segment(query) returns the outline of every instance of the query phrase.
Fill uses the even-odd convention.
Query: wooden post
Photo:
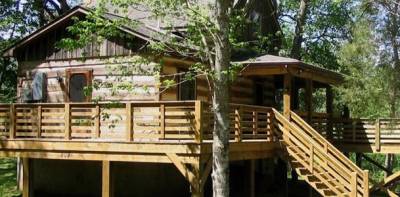
[[[41,136],[42,120],[42,107],[40,104],[37,109],[38,113],[37,114],[37,138],[40,138]]]
[[[93,138],[100,138],[100,107],[98,103],[95,108],[95,113],[94,120],[95,130],[93,134]]]
[[[161,132],[160,130],[161,134],[161,139],[165,139],[166,134],[165,133],[165,106],[166,105],[162,104],[160,106],[160,122]]]
[[[70,125],[71,121],[70,110],[70,105],[69,103],[65,103],[65,107],[64,111],[65,109],[64,119],[65,125],[64,123],[65,131],[65,138],[66,140],[70,140],[71,138],[71,129]]]
[[[256,190],[255,192],[256,187],[255,182],[256,184],[255,179],[255,160],[250,160],[249,163],[250,167],[249,165],[249,172],[250,186],[250,190],[249,197],[255,197],[256,195]]]
[[[369,177],[368,173],[369,174],[368,170],[364,170],[363,173],[363,182],[364,192],[363,196],[365,197],[369,197]]]
[[[328,139],[333,139],[333,126],[332,122],[333,116],[333,93],[331,85],[326,88],[326,104],[327,122],[327,131],[326,131]]]
[[[299,108],[299,89],[297,85],[296,84],[296,78],[292,78],[293,80],[292,79],[292,84],[291,101],[291,108],[294,110],[298,110]]]
[[[311,145],[310,150],[310,165],[309,163],[310,167],[310,171],[312,175],[314,172],[314,147],[315,146]]]
[[[113,195],[111,181],[110,165],[110,161],[102,161],[102,197],[112,197]]]
[[[310,79],[306,79],[305,98],[305,102],[307,115],[306,120],[309,124],[311,124],[312,118],[313,108],[312,104],[313,88],[313,81]]]
[[[126,128],[126,140],[129,142],[133,140],[133,134],[132,130],[133,132],[132,125],[132,103],[128,103],[130,102],[126,103],[126,124],[125,122]]]
[[[376,120],[375,131],[375,149],[378,153],[379,152],[381,147],[380,140],[381,135],[380,128],[380,119],[378,119]]]
[[[285,74],[284,77],[284,86],[283,105],[283,113],[286,118],[290,119],[291,107],[291,101],[292,83],[291,85],[292,80],[292,76],[289,74]]]
[[[14,104],[11,104],[10,107],[10,122],[9,139],[14,139],[16,135],[16,109]]]
[[[253,116],[252,123],[253,121],[252,128],[253,138],[256,139],[256,135],[258,134],[258,113],[257,111],[253,111]]]
[[[22,197],[29,197],[30,195],[30,176],[29,170],[30,172],[30,168],[29,164],[30,162],[29,158],[22,158],[22,162],[23,178],[22,177],[23,184]]]
[[[240,142],[241,140],[241,115],[242,115],[241,111],[242,111],[241,107],[239,107],[235,109],[235,140],[236,142]]]
[[[204,119],[203,118],[203,102],[199,100],[195,102],[195,132],[196,142],[197,142],[201,143],[203,139],[203,127],[202,127]]]
[[[355,120],[352,120],[352,142],[355,142],[356,140],[356,124],[357,124]]]
[[[351,195],[349,196],[353,197],[357,197],[357,172],[352,172],[351,175]]]

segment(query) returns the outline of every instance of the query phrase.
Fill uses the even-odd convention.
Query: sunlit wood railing
[[[268,107],[257,106],[238,104],[231,104],[229,116],[230,120],[230,139],[235,141],[240,142],[244,140],[263,140],[272,141],[277,140],[273,133],[272,128],[273,124],[274,116],[272,108]],[[203,113],[206,114],[208,118],[207,120],[203,119],[207,124],[206,125],[207,129],[204,131],[205,139],[212,139],[212,134],[214,118],[211,109]]]
[[[332,191],[335,195],[340,196],[344,195],[356,197],[357,196],[368,196],[369,194],[368,172],[362,170],[346,157],[327,140],[295,113],[292,112],[289,119],[288,119],[275,110],[276,124],[277,131],[281,134],[283,140],[286,145],[288,153],[292,157],[301,165],[308,170],[309,174],[314,176],[323,184]],[[318,187],[314,189],[318,191]],[[323,194],[322,189],[320,194]]]
[[[174,101],[170,102],[139,102],[117,103],[51,103],[29,104],[0,104],[0,136],[4,139],[39,139],[72,140],[126,141],[145,142],[175,140],[200,142],[212,139],[213,115],[210,104],[199,101]],[[239,142],[245,140],[273,140],[271,127],[272,123],[271,108],[244,105],[232,104],[232,110],[230,114],[231,126],[231,139]]]
[[[332,137],[335,142],[342,143],[346,144],[347,143],[364,145],[367,144],[375,147],[376,152],[380,150],[382,145],[387,145],[400,144],[400,119],[332,119]]]
[[[400,145],[400,119],[392,118],[380,118],[376,119],[364,118],[343,118],[333,117],[330,120],[326,113],[312,113],[310,125],[322,135],[331,141],[338,144],[367,145],[374,147],[375,151],[381,151],[381,146],[388,145]],[[304,112],[297,112],[303,119],[307,120],[307,114]]]

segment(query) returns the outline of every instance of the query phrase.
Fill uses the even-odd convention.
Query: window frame
[[[182,78],[184,77],[183,75],[179,75],[178,78],[177,96],[177,100],[180,101],[185,101],[182,98],[182,84],[186,82],[182,82]],[[196,77],[193,81],[193,98],[194,96],[193,100],[196,100],[197,98],[197,79]],[[181,68],[177,70],[179,74],[180,73],[185,73],[189,71],[187,69],[183,69]]]
[[[74,69],[67,69],[65,70],[66,76],[66,101],[69,102],[70,102],[70,80],[72,76],[79,74],[83,74],[85,77],[87,86],[88,86],[92,85],[93,75],[93,69],[89,69],[78,68]],[[85,101],[82,102],[91,102],[92,96],[93,95],[89,95],[85,97]]]

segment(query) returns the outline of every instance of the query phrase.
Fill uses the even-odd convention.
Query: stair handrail
[[[306,131],[310,132],[313,136],[317,137],[320,142],[326,143],[326,144],[328,147],[328,149],[333,151],[340,159],[348,161],[348,162],[344,163],[350,165],[350,167],[358,173],[362,174],[363,171],[348,158],[334,146],[325,138],[312,127],[307,123],[300,117],[295,113],[293,112],[291,112],[291,118],[292,118],[296,121],[302,123],[303,126],[308,127],[306,128],[307,130]]]
[[[348,158],[344,156],[341,152],[326,139],[307,123],[295,113],[293,112],[290,113],[290,120],[289,120],[273,108],[273,110],[277,119],[281,119],[280,122],[282,122],[282,120],[287,123],[289,127],[294,127],[290,130],[301,130],[307,133],[297,132],[303,137],[301,138],[307,139],[320,146],[321,147],[317,147],[323,151],[318,151],[327,156],[326,159],[333,161],[339,161],[338,166],[342,165],[344,167],[340,167],[351,177],[351,180],[348,180],[347,184],[352,184],[350,191],[353,195],[357,195],[359,192],[365,196],[369,196],[368,175],[368,171],[363,171],[357,166]],[[336,174],[332,174],[332,176],[343,176],[337,173]],[[356,185],[361,184],[361,189]],[[290,124],[292,120],[295,124]],[[330,152],[335,154],[329,154]]]

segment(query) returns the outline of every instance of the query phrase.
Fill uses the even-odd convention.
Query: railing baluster
[[[166,134],[165,131],[165,106],[166,105],[162,104],[160,106],[160,119],[161,135],[161,139],[165,139]]]
[[[375,135],[375,147],[376,151],[380,151],[381,146],[380,141],[381,141],[380,139],[381,135],[380,126],[380,119],[377,119],[376,121],[375,130],[376,128]]]
[[[100,108],[99,104],[96,104],[95,108],[94,111],[95,109],[94,117],[94,121],[95,131],[93,133],[93,138],[100,138]]]
[[[14,139],[16,135],[16,109],[14,104],[11,104],[10,107],[10,122],[9,139]]]
[[[203,102],[201,101],[196,101],[195,106],[195,137],[196,142],[197,142],[201,143],[203,140],[203,120],[204,122],[203,113]]]
[[[133,130],[132,125],[133,127],[132,122],[132,103],[128,102],[127,104],[126,102],[126,124],[125,122],[126,130],[126,140],[129,141],[129,142],[133,140],[133,132],[132,132]]]
[[[37,109],[38,110],[37,117],[37,138],[40,138],[41,136],[42,120],[42,107],[40,104]]]
[[[253,121],[252,119],[253,123],[253,138],[256,138],[258,127],[258,112],[254,110],[253,113]]]
[[[65,103],[64,110],[64,120],[65,124],[64,122],[65,132],[65,138],[66,140],[70,140],[71,138],[71,116],[70,109],[71,111],[70,107],[71,108],[69,103]]]
[[[241,140],[241,120],[242,110],[240,106],[239,107],[235,109],[235,140],[236,142],[240,142]]]

